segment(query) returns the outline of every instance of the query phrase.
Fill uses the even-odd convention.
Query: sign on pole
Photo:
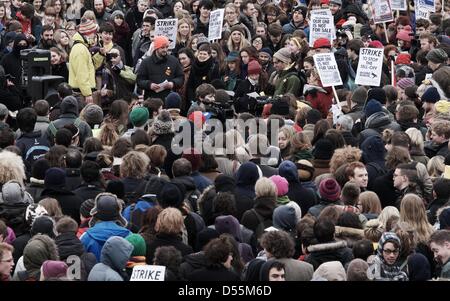
[[[406,11],[407,9],[407,4],[406,0],[390,0],[391,8],[393,10]]]
[[[157,19],[155,23],[155,36],[165,36],[169,39],[170,45],[169,44],[169,49],[174,49],[176,45],[176,41],[178,25],[178,19]]]
[[[221,39],[222,35],[222,31],[224,15],[224,9],[219,9],[212,11],[210,14],[209,27],[208,34],[208,38],[210,41],[215,40]]]
[[[371,48],[361,48],[359,55],[359,61],[356,74],[355,83],[359,85],[376,86],[380,85],[382,69],[383,59],[383,49]]]
[[[327,87],[334,86],[343,85],[333,52],[331,53],[320,53],[313,56],[316,68],[317,68],[323,87]]]
[[[430,11],[429,10],[430,7],[427,7],[424,2],[424,0],[415,0],[415,20],[424,19],[428,20],[429,18]]]
[[[165,266],[153,265],[139,265],[133,267],[132,275],[131,276],[130,281],[164,281],[165,277],[165,272],[166,268]]]
[[[310,32],[309,42],[312,47],[316,39],[323,38],[327,38],[332,43],[333,40],[336,39],[336,32],[334,23],[334,19],[330,9],[317,9],[311,11]]]
[[[389,22],[394,20],[392,11],[391,6],[388,0],[370,0],[370,6],[373,19],[375,24]]]
[[[435,5],[435,0],[421,0],[422,3],[420,4],[423,6],[431,13],[432,12],[436,12]]]

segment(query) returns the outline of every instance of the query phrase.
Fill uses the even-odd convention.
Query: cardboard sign
[[[359,61],[357,70],[356,74],[355,83],[359,85],[376,86],[380,85],[382,69],[383,59],[383,49],[371,48],[361,48],[359,55]]]
[[[375,24],[389,22],[394,20],[392,11],[390,3],[388,0],[370,0],[370,5],[372,16],[373,19]]]
[[[312,47],[316,39],[322,38],[326,38],[332,42],[336,37],[336,32],[334,23],[334,19],[330,9],[318,9],[311,11],[310,32],[309,42]]]
[[[208,38],[210,41],[215,40],[221,39],[222,35],[222,31],[224,15],[224,9],[219,9],[212,11],[210,14],[209,27],[208,34]]]
[[[334,86],[343,85],[333,52],[331,53],[320,53],[313,56],[316,68],[317,68],[323,87],[327,87]]]
[[[391,8],[393,10],[406,11],[407,9],[407,5],[406,0],[390,0]]]
[[[170,45],[169,44],[169,49],[174,49],[176,45],[176,41],[178,25],[178,19],[157,19],[155,23],[155,36],[165,36],[169,39]]]
[[[421,2],[421,6],[425,7],[425,9],[427,9],[430,13],[432,12],[436,12],[435,5],[435,0],[421,0],[418,2]]]
[[[424,19],[428,20],[429,18],[430,10],[429,12],[429,7],[428,7],[425,5],[423,0],[415,0],[415,17],[416,21],[420,19]]]
[[[131,281],[164,281],[165,277],[165,272],[166,268],[165,266],[151,265],[139,265],[134,267],[133,268],[132,274],[130,280]]]

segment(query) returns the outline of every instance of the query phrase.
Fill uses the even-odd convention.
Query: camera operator
[[[234,106],[237,113],[248,112],[254,114],[255,111],[256,99],[247,95],[250,93],[255,92],[261,95],[261,92],[264,92],[266,88],[268,79],[266,73],[262,71],[261,65],[255,60],[251,60],[248,65],[248,77],[244,81],[240,82],[237,88],[235,96]]]
[[[107,107],[116,99],[123,99],[129,102],[131,101],[132,94],[135,82],[136,82],[136,77],[131,67],[127,66],[123,63],[123,59],[119,50],[113,47],[106,55],[106,64],[102,71],[102,88],[100,91],[100,97],[101,99],[100,103],[103,109]]]

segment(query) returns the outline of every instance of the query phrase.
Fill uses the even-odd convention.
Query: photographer
[[[131,67],[127,66],[123,63],[122,57],[119,50],[113,47],[106,55],[106,64],[102,72],[102,88],[100,91],[100,103],[103,109],[107,108],[116,99],[123,99],[129,102],[131,99],[134,86],[136,80],[136,76],[133,72]]]

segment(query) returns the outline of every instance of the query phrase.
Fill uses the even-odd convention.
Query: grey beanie
[[[291,61],[291,53],[289,49],[290,48],[284,47],[286,48],[282,48],[275,53],[273,57],[283,62],[284,63],[289,64]]]
[[[354,91],[351,98],[352,102],[360,105],[364,105],[368,96],[368,91],[363,87],[359,87],[354,90]]]
[[[122,19],[126,18],[124,17],[124,13],[120,10],[115,10],[111,15],[110,21],[111,20],[113,21],[114,20],[116,16],[121,16]]]
[[[330,3],[331,4],[332,3],[342,6],[342,0],[331,0]]]
[[[84,117],[87,123],[91,126],[95,125],[99,125],[102,123],[104,115],[101,107],[95,104],[90,104],[84,108]]]
[[[448,56],[444,49],[439,48],[438,48],[431,50],[426,56],[426,58],[427,60],[433,62],[431,63],[440,64],[444,63],[448,60]]]

